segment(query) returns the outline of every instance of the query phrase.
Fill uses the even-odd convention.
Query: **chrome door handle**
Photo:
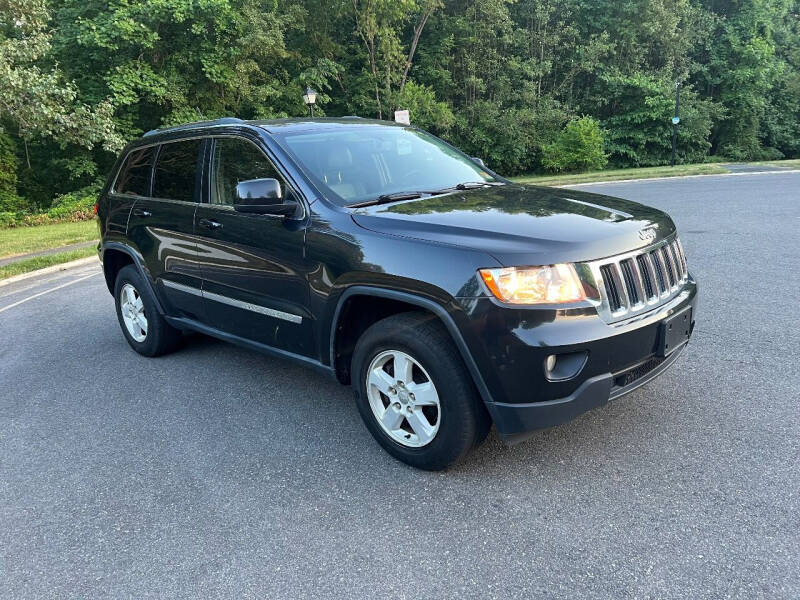
[[[147,218],[145,217],[149,217],[153,214],[151,212],[143,209],[138,208],[133,210],[133,214],[136,216],[141,217]]]
[[[216,230],[222,228],[222,224],[216,221],[204,218],[199,220],[199,225],[206,228],[210,230]]]

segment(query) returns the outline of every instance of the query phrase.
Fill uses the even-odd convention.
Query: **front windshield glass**
[[[344,125],[315,131],[279,132],[275,136],[294,157],[309,177],[325,192],[327,197],[341,205],[348,205],[376,199],[381,196],[403,192],[434,192],[460,184],[478,182],[492,183],[498,180],[471,160],[432,135],[413,129],[390,126],[370,125],[349,126]]]

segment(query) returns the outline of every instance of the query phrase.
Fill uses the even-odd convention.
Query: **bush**
[[[545,168],[554,172],[598,170],[602,169],[607,163],[607,157],[603,150],[603,132],[596,120],[587,116],[569,121],[553,143],[544,146],[542,154],[542,163]]]
[[[9,227],[30,226],[62,222],[74,222],[94,219],[94,205],[103,185],[102,181],[96,181],[95,183],[70,193],[57,196],[54,200],[51,207],[46,211],[33,213],[22,210],[3,210],[0,206],[0,227]]]
[[[443,137],[470,155],[482,158],[491,169],[509,176],[533,171],[541,165],[542,148],[553,141],[566,120],[565,112],[558,103],[542,101],[533,106],[524,108],[503,107],[493,102],[480,101],[457,115],[453,133]]]

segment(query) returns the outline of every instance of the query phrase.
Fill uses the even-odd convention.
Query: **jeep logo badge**
[[[646,228],[639,231],[638,234],[639,238],[644,241],[650,241],[655,239],[657,234],[655,228]]]

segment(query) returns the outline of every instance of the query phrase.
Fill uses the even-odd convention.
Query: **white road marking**
[[[4,307],[0,308],[0,313],[15,307],[46,294],[63,288],[100,274],[100,272],[96,272],[79,278],[49,289],[43,291],[30,296]]]

